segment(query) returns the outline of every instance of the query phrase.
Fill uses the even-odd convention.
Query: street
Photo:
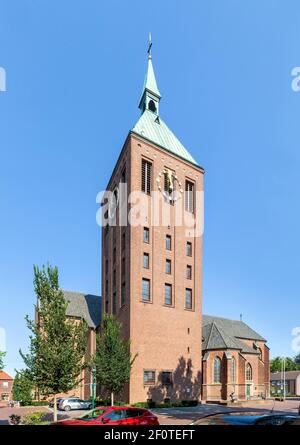
[[[195,407],[179,408],[153,409],[152,412],[158,416],[161,425],[187,425],[196,420],[210,414],[234,411],[246,411],[256,409],[262,412],[273,410],[276,412],[285,412],[298,413],[298,409],[300,401],[299,399],[291,399],[284,402],[275,401],[266,401],[266,403],[249,402],[243,406],[231,407],[227,407],[215,404],[207,404],[199,405]],[[44,406],[42,407],[24,407],[18,408],[0,407],[0,425],[8,425],[8,419],[11,414],[17,414],[23,416],[31,412],[44,411],[47,419],[52,420],[53,416],[53,410]],[[86,413],[86,411],[80,410],[75,410],[67,413],[60,411],[58,413],[59,420],[70,418],[79,417]]]

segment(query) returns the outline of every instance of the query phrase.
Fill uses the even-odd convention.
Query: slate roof
[[[241,321],[226,319],[225,318],[203,315],[202,322],[202,346],[203,350],[230,349],[235,349],[239,350],[243,353],[254,354],[259,354],[259,350],[255,347],[254,342],[258,340],[263,341],[267,341],[248,326],[248,325]],[[245,344],[242,340],[243,339],[253,340],[253,347],[251,347]]]
[[[102,298],[99,296],[89,294],[85,294],[76,292],[64,291],[65,298],[68,302],[67,313],[68,316],[80,318],[84,318],[90,328],[95,328],[100,325],[101,320]]]
[[[197,166],[199,166],[195,160],[173,133],[159,116],[147,109],[146,109],[140,117],[138,121],[131,131],[131,132],[136,134],[150,141],[172,153],[181,158]]]

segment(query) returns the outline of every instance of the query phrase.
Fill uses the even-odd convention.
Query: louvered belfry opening
[[[152,170],[152,165],[150,162],[143,159],[142,162],[142,191],[150,196],[151,192]]]
[[[194,183],[190,181],[186,181],[185,190],[185,210],[191,213],[195,212],[194,211]]]

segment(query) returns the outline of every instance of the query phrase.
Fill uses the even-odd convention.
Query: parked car
[[[57,398],[56,402],[57,406],[58,409],[60,402],[64,399],[62,398]],[[49,402],[49,407],[52,408],[54,407],[54,399]]]
[[[86,401],[79,398],[73,397],[71,398],[65,398],[61,400],[58,406],[59,410],[67,411],[74,410],[80,410],[91,409],[92,405],[91,401]]]
[[[54,423],[57,425],[129,425],[160,425],[157,417],[147,409],[138,408],[134,408],[126,406],[113,406],[111,407],[98,407],[79,418],[70,419],[61,421]]]
[[[248,412],[228,412],[226,413],[209,415],[198,420],[192,423],[192,425],[260,425],[275,425],[279,426],[288,425],[300,425],[300,416],[289,413],[273,413],[267,412],[263,413],[260,411],[252,411]]]

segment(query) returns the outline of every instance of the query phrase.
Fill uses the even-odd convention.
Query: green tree
[[[278,357],[280,356],[276,357],[270,361],[270,371],[273,372],[281,372],[282,370],[283,362],[283,358],[285,361],[285,371],[290,371],[297,370],[297,365],[295,362],[295,360],[289,357]]]
[[[26,370],[17,371],[13,384],[12,392],[13,400],[22,402],[22,405],[30,405],[32,401],[33,397],[34,385],[33,381],[30,378],[30,373]]]
[[[1,352],[0,350],[0,372],[4,367],[4,357],[6,353],[5,352]]]
[[[43,395],[54,396],[54,421],[57,421],[57,407],[56,402],[57,394],[71,391],[81,381],[80,374],[84,367],[84,356],[86,348],[87,332],[87,324],[83,321],[76,323],[66,317],[67,302],[64,297],[63,291],[59,288],[58,269],[44,266],[40,269],[34,266],[34,288],[37,296],[36,315],[35,320],[31,320],[26,316],[27,325],[31,333],[29,351],[26,355],[20,352],[28,370],[31,379]]]
[[[299,354],[295,356],[294,359],[295,367],[296,365],[296,370],[300,370],[300,354]]]
[[[111,405],[114,405],[114,395],[119,393],[123,388],[125,383],[129,382],[131,369],[135,357],[132,359],[130,351],[130,341],[123,340],[121,336],[121,323],[117,321],[113,315],[108,314],[104,314],[101,327],[101,332],[97,339],[96,353],[93,359],[96,367],[96,376],[98,384],[103,385],[106,389],[110,391],[111,397]]]

